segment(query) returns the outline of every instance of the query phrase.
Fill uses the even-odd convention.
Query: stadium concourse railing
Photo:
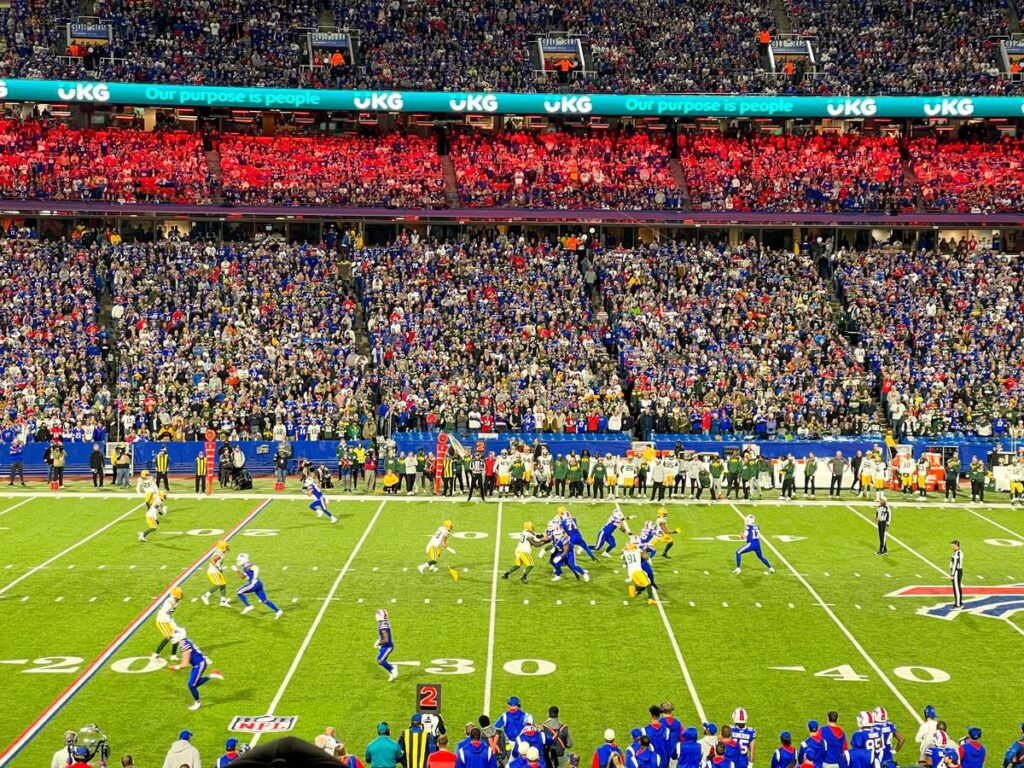
[[[896,226],[925,228],[942,226],[1001,227],[1024,227],[1024,211],[1004,213],[947,213],[919,212],[890,214],[883,211],[851,213],[797,212],[716,211],[683,209],[661,210],[556,209],[458,207],[430,209],[372,207],[251,206],[197,205],[162,203],[124,203],[93,201],[59,201],[0,199],[0,210],[9,215],[83,216],[107,218],[123,218],[131,216],[152,216],[162,218],[270,219],[399,221],[452,222],[592,223],[634,225],[641,224],[687,226],[820,226],[847,227]]]
[[[718,436],[683,434],[654,434],[651,441],[658,450],[671,450],[678,444],[684,448],[702,453],[723,452],[753,444],[768,458],[777,458],[790,454],[802,459],[812,452],[821,457],[841,451],[846,457],[884,443],[880,436],[850,437],[816,440],[756,440],[751,436],[731,436],[726,439]],[[481,442],[485,450],[498,452],[514,443],[523,442],[530,446],[537,440],[555,455],[586,450],[592,455],[624,455],[632,446],[632,438],[622,433],[584,434],[511,433],[483,434],[474,432],[456,434],[465,447],[474,448]],[[137,442],[133,444],[133,461],[136,471],[146,468],[154,469],[154,456],[164,445],[168,449],[171,475],[192,476],[197,455],[204,452],[205,442]],[[975,456],[985,461],[998,439],[990,437],[963,436],[936,438],[921,437],[908,440],[917,453],[927,448],[944,447],[956,448],[965,467]],[[291,441],[293,470],[303,458],[317,465],[324,464],[333,470],[337,468],[338,440]],[[253,476],[272,475],[273,458],[278,446],[275,441],[231,441],[231,445],[242,450],[246,457],[245,467]],[[394,434],[389,444],[398,452],[436,451],[439,432],[404,432]],[[88,475],[92,442],[66,442],[67,459],[65,473],[68,477]],[[31,442],[24,446],[21,456],[26,476],[46,476],[47,468],[42,456],[48,444]],[[12,461],[8,445],[0,442],[0,481],[7,476]],[[362,440],[345,442],[350,446],[371,444]]]

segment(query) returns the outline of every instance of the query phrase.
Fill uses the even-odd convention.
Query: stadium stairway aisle
[[[787,34],[791,32],[791,24],[783,0],[773,0],[772,6],[776,27],[776,35],[781,34]]]
[[[458,185],[457,180],[452,161],[450,155],[445,154],[440,156],[445,184],[445,189],[446,201],[449,207],[455,208],[459,206]]]
[[[222,184],[221,162],[219,153],[216,149],[205,152],[205,155],[210,177],[210,188],[213,204],[220,205],[224,203]]]
[[[670,173],[673,180],[682,193],[682,207],[688,209],[692,208],[690,195],[684,174],[679,160],[676,156],[670,160],[669,167]]]

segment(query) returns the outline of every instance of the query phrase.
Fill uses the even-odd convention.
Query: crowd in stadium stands
[[[96,243],[74,238],[59,244],[19,240],[0,240],[3,301],[0,336],[5,363],[0,375],[6,417],[32,435],[42,426],[73,439],[91,439],[99,422],[132,440],[196,437],[211,424],[236,439],[281,433],[293,439],[372,437],[382,430],[446,430],[740,434],[806,437],[874,433],[878,394],[899,434],[1005,434],[1019,431],[1024,417],[1024,304],[1014,260],[967,240],[931,255],[894,249],[833,253],[831,270],[844,315],[835,319],[827,260],[757,247],[673,244],[606,248],[575,236],[540,242],[492,234],[437,242],[407,232],[389,246],[364,247],[352,238],[329,246],[185,242],[174,236],[155,244],[124,243],[114,234]],[[127,309],[115,336],[97,320],[100,290]],[[356,349],[356,333],[369,335],[366,355]],[[848,342],[837,319],[857,333]]]
[[[910,146],[911,163],[921,191],[922,207],[960,213],[1022,210],[1024,202],[1024,142],[1009,138],[993,143],[963,142],[940,143],[930,138],[916,139]]]
[[[859,331],[868,352],[869,363],[879,378],[883,402],[898,434],[944,434],[948,431],[999,435],[1019,426],[1024,418],[1024,302],[1019,279],[1020,266],[1014,258],[978,248],[974,241],[965,241],[951,253],[910,252],[896,247],[859,253],[842,250],[834,256],[835,282],[847,313]]]
[[[6,432],[16,420],[23,435],[34,435],[41,426],[72,438],[86,432],[101,439],[112,412],[113,399],[100,353],[104,338],[99,323],[99,261],[96,251],[74,242],[39,244],[22,240],[0,239],[0,399],[3,403],[2,429]]]
[[[151,201],[205,203],[210,199],[209,173],[201,139],[195,133],[94,130],[78,130],[42,121],[22,121],[2,120],[0,124],[0,196],[21,199],[74,200],[95,200],[119,202]]]
[[[907,212],[919,209],[966,213],[1009,211],[1024,209],[1024,142],[1012,137],[986,141],[976,136],[899,138],[848,133],[762,134],[738,135],[713,131],[683,132],[676,138],[685,191],[678,186],[671,170],[672,138],[657,132],[572,133],[511,131],[503,133],[457,133],[452,137],[450,154],[457,189],[448,191],[436,138],[412,135],[260,136],[232,133],[212,137],[219,154],[223,200],[235,205],[378,206],[397,208],[444,208],[451,191],[464,206],[641,210],[674,209],[857,212],[864,211]],[[206,203],[218,195],[199,132],[72,128],[51,120],[4,119],[0,121],[0,198],[80,201]]]
[[[344,432],[367,409],[361,399],[367,379],[366,362],[355,350],[355,301],[346,291],[346,282],[338,255],[315,246],[286,246],[267,241],[257,244],[164,243],[153,245],[120,245],[108,249],[113,302],[126,306],[121,331],[118,390],[123,406],[121,432],[129,441],[198,435],[210,424],[242,440],[267,435],[279,421],[292,439],[319,439],[327,425]]]
[[[395,134],[373,138],[352,135],[313,138],[280,136],[263,138],[228,133],[219,142],[223,191],[227,201],[237,204],[266,205],[319,205],[409,207],[440,207],[445,204],[444,179],[434,140]]]
[[[1008,21],[1003,0],[881,0],[869,3],[859,0],[787,0],[785,10],[790,31],[817,37],[818,74],[806,80],[765,75],[762,36],[776,30],[772,3],[735,0],[683,0],[639,5],[616,0],[592,0],[564,5],[532,0],[491,0],[469,5],[452,0],[294,2],[278,6],[262,0],[182,0],[155,4],[133,0],[96,0],[85,8],[72,0],[13,0],[9,8],[0,9],[0,42],[7,44],[0,61],[8,76],[212,84],[390,89],[533,91],[566,87],[579,91],[626,92],[761,92],[781,89],[822,94],[905,93],[1000,93],[1021,88],[1000,73],[993,36],[1007,33]],[[582,36],[588,51],[589,73],[574,72],[565,84],[554,73],[538,71],[539,59],[532,41],[557,29]],[[306,31],[317,29],[322,6],[328,6],[338,27],[352,29],[357,52],[336,51],[344,61],[332,64],[329,53],[309,52]],[[111,23],[113,44],[69,47],[64,26],[83,12]]]
[[[677,432],[702,434],[755,433],[767,438],[783,434],[810,436],[862,434],[871,428],[873,374],[866,369],[861,350],[851,349],[829,317],[830,290],[810,256],[748,247],[685,246],[668,243],[635,249],[613,248],[597,255],[602,299],[617,343],[640,432]]]
[[[398,429],[509,429],[568,432],[585,431],[588,417],[603,422],[602,431],[628,428],[629,422],[614,359],[601,344],[602,329],[586,298],[587,272],[581,241],[571,238],[564,248],[495,236],[447,243],[426,242],[410,235],[388,248],[366,250],[355,255],[357,290],[361,293],[374,366],[380,377],[385,400]]]
[[[855,134],[767,135],[731,137],[715,132],[700,132],[679,137],[681,162],[693,207],[720,210],[852,211],[913,209],[916,204],[915,196],[905,183],[899,144],[895,138],[861,137]]]
[[[786,8],[793,32],[817,37],[818,74],[802,90],[828,94],[904,94],[908,93],[975,94],[999,94],[1017,87],[999,70],[996,44],[989,36],[1006,35],[1008,24],[1005,0],[917,0],[911,3],[900,0],[787,0]]]
[[[460,202],[470,206],[504,207],[655,209],[680,208],[682,195],[671,176],[669,167],[670,153],[668,142],[664,137],[639,133],[631,135],[605,134],[586,136],[558,133],[511,132],[492,136],[464,133],[454,139],[451,155],[456,177]]]

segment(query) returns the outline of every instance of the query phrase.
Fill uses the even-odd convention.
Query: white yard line
[[[503,537],[502,519],[503,511],[503,501],[498,501],[494,559],[492,580],[486,662],[484,688],[483,713],[490,714],[494,660],[497,600],[500,564],[501,541]]]
[[[910,703],[887,675],[867,652],[846,626],[825,602],[810,583],[789,563],[778,548],[772,543],[768,537],[763,537],[762,541],[811,594],[815,601],[833,621],[854,647],[871,667],[898,700],[919,724],[923,722],[917,710]],[[746,517],[734,504],[730,504],[732,508],[741,519]]]
[[[307,633],[268,708],[266,714],[272,715],[281,701],[304,656],[338,589],[342,581],[349,571],[352,564],[374,527],[385,505],[391,499],[386,499],[381,501],[370,521],[348,557],[316,615]],[[255,746],[259,741],[261,734],[255,732],[250,743]]]
[[[940,573],[948,580],[950,574],[940,566],[934,563],[901,540],[891,534],[887,534],[887,539],[891,540],[903,548],[930,567]],[[849,510],[877,530],[877,523],[866,516],[850,505],[846,505]]]
[[[967,511],[986,522],[1010,534],[1020,540],[1024,540],[1024,536],[980,513],[973,509],[968,508]]]
[[[29,497],[7,508],[0,512],[0,517],[15,509],[35,499],[37,497]]]
[[[684,657],[659,595],[655,592],[656,604],[681,671],[685,683],[698,716],[701,723],[706,722],[707,718]]]
[[[137,511],[143,508],[144,504],[139,504],[87,536],[58,553],[42,563],[32,568],[2,588],[0,588],[0,597],[18,584],[77,548],[87,543]]]

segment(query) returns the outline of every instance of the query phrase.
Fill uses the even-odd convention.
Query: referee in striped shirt
[[[963,554],[961,549],[959,540],[954,540],[951,542],[952,550],[952,555],[950,561],[950,576],[953,589],[954,602],[953,609],[961,609],[963,606],[962,582],[963,578]]]
[[[470,486],[467,501],[471,500],[473,495],[474,489],[478,490],[481,501],[486,501],[484,477],[486,466],[481,453],[477,453],[475,457],[470,463]]]

